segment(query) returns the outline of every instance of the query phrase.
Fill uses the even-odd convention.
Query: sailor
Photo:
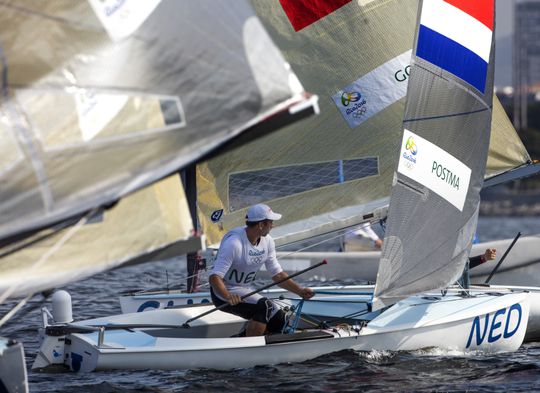
[[[488,248],[483,254],[469,258],[466,264],[464,271],[460,280],[459,281],[460,285],[464,288],[470,288],[470,283],[469,270],[479,265],[492,260],[496,259],[496,249],[492,248]]]
[[[209,279],[211,286],[211,296],[215,307],[228,303],[222,310],[249,320],[246,330],[246,336],[256,336],[263,335],[267,331],[271,333],[281,332],[285,323],[285,313],[275,304],[270,300],[258,294],[253,295],[241,300],[242,296],[254,290],[251,286],[257,273],[263,265],[272,277],[273,281],[278,281],[288,277],[277,261],[274,241],[269,234],[275,220],[279,220],[282,215],[273,212],[270,207],[264,204],[257,204],[248,209],[246,217],[246,226],[238,227],[228,232],[223,238],[212,270]],[[278,285],[287,290],[305,299],[311,298],[314,294],[313,290],[300,286],[290,278]]]
[[[375,251],[381,249],[383,241],[372,228],[371,224],[367,222],[350,231],[345,234],[342,240],[341,251]]]

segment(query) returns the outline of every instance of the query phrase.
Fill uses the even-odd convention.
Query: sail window
[[[338,184],[377,175],[379,174],[378,157],[364,157],[364,158],[287,166],[230,174],[229,179],[229,210],[234,211],[258,203]]]
[[[99,141],[104,141],[124,139],[166,131],[185,126],[185,120],[180,101],[177,97],[150,95],[112,91],[104,91],[92,89],[73,88],[62,90],[43,89],[38,92],[33,89],[22,89],[17,92],[17,99],[37,133],[39,139],[45,151]],[[55,107],[55,112],[47,109],[51,107]]]

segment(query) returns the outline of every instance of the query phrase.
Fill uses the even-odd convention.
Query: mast
[[[199,229],[197,214],[197,199],[196,176],[196,165],[190,165],[183,170],[181,174],[182,179],[192,220],[195,235],[199,235],[200,227]],[[196,250],[198,251],[186,253],[187,281],[187,292],[190,293],[196,292],[198,288],[199,278],[199,270],[206,268],[206,262],[202,255],[201,250]]]

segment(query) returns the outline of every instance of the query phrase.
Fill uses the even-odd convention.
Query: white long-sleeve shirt
[[[356,229],[354,231],[346,233],[345,236],[345,241],[346,241],[358,236],[370,239],[375,242],[376,241],[380,239],[378,235],[374,232],[370,224],[371,223],[364,223]]]
[[[253,245],[249,240],[246,233],[246,227],[237,227],[226,234],[222,240],[213,268],[210,275],[216,275],[222,278],[228,291],[242,296],[254,290],[251,284],[255,279],[257,273],[264,264],[271,276],[281,273],[282,269],[277,260],[274,239],[269,235],[263,236],[257,245]],[[245,302],[256,303],[261,296],[257,294],[244,300]],[[217,297],[221,297],[216,293]]]

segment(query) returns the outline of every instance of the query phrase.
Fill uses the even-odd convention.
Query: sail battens
[[[458,116],[466,116],[478,113],[484,112],[490,110],[490,108],[484,108],[486,109],[481,109],[459,113],[448,114],[437,116],[433,116],[420,118],[404,119],[403,121],[404,123],[421,121],[434,120],[453,117]]]

